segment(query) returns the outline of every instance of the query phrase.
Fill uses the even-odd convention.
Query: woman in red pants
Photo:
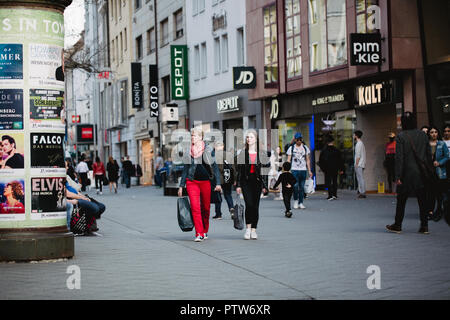
[[[191,131],[191,142],[190,155],[191,159],[190,163],[184,165],[183,171],[177,196],[182,197],[183,188],[186,187],[190,202],[193,220],[196,233],[195,241],[200,242],[207,238],[209,227],[210,206],[212,183],[215,191],[221,191],[220,181],[220,173],[212,152],[212,148],[205,146],[203,139],[203,130],[194,127]]]

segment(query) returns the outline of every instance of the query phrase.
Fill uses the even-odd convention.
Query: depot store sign
[[[189,99],[188,80],[187,45],[171,45],[171,74],[172,100],[185,100]]]

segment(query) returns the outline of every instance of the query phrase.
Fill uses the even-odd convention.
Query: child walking
[[[291,167],[291,162],[284,162],[282,166],[283,167],[283,171],[274,186],[274,190],[281,182],[282,186],[282,194],[285,207],[286,211],[285,210],[285,215],[288,219],[292,216],[291,207],[291,198],[293,194],[293,187],[297,181],[293,175],[290,171]]]

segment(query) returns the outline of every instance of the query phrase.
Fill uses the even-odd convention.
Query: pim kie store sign
[[[362,108],[375,105],[397,103],[402,101],[402,89],[401,82],[397,79],[393,80],[374,82],[356,86],[354,91],[355,99],[355,108]]]

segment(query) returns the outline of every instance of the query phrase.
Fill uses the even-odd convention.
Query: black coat
[[[401,179],[402,185],[397,190],[397,192],[412,194],[414,194],[425,187],[421,172],[416,160],[413,149],[407,135],[410,137],[415,147],[418,157],[424,161],[431,163],[432,161],[431,149],[427,135],[421,131],[416,129],[414,130],[407,130],[399,133],[396,138],[395,172],[396,180]]]
[[[344,163],[341,152],[334,146],[327,145],[322,151],[319,158],[319,166],[325,174],[336,174],[340,171],[344,171],[345,167],[344,168]]]
[[[249,154],[247,148],[244,151],[244,163],[239,164],[239,156],[235,163],[237,163],[237,172],[236,183],[237,187],[241,187],[244,184],[248,184],[249,177],[250,173],[250,169],[251,167]],[[258,153],[255,166],[255,170],[256,178],[261,184],[262,188],[267,189],[267,185],[266,180],[261,173],[261,169],[264,165],[260,161],[259,153]]]

